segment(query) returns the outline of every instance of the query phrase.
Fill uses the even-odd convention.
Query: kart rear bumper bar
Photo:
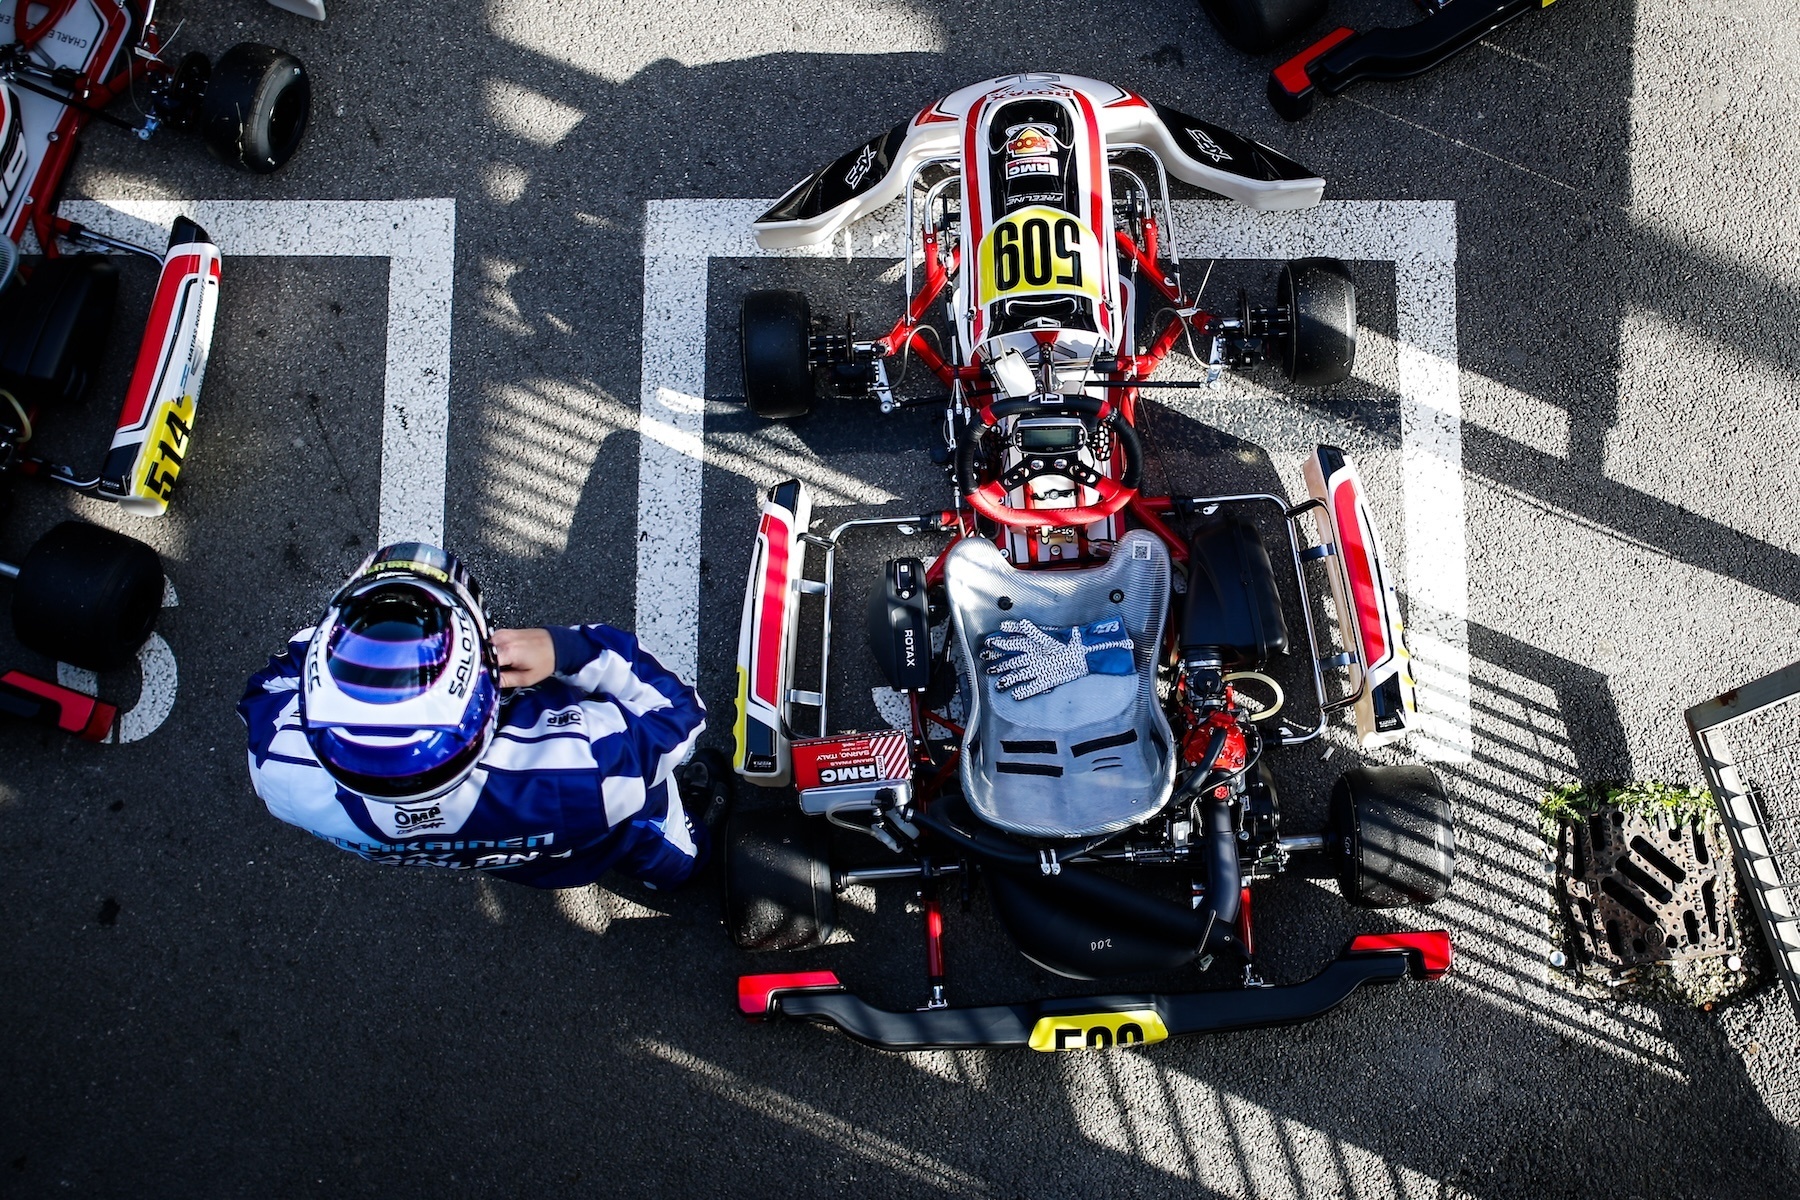
[[[0,674],[0,714],[52,726],[87,741],[104,741],[111,732],[117,716],[116,707],[72,689],[13,669]]]
[[[1300,984],[1171,994],[1120,994],[1057,998],[1007,1005],[935,1008],[901,1013],[876,1007],[844,989],[834,973],[824,971],[740,977],[739,1008],[753,1020],[780,1014],[833,1025],[860,1042],[888,1050],[1024,1047],[1046,1051],[1101,1048],[1158,1041],[1171,1037],[1299,1023],[1323,1015],[1364,985],[1394,983],[1405,977],[1433,981],[1449,971],[1451,939],[1445,930],[1360,935],[1324,970]]]
[[[1395,28],[1380,28],[1358,33],[1343,27],[1332,32],[1273,69],[1267,89],[1274,109],[1287,120],[1298,120],[1312,111],[1320,94],[1337,95],[1356,82],[1367,80],[1402,80],[1428,71],[1503,25],[1531,11],[1548,7],[1554,0],[1439,0],[1426,6],[1432,13],[1414,24]]]

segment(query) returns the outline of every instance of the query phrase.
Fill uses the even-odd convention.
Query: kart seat
[[[1173,739],[1156,695],[1155,673],[1170,594],[1170,564],[1166,546],[1152,533],[1134,529],[1119,540],[1109,561],[1086,569],[1028,570],[1014,569],[990,540],[971,538],[959,542],[945,556],[944,573],[957,661],[967,700],[968,719],[963,737],[960,776],[965,799],[981,820],[1012,833],[1048,839],[1083,837],[1119,830],[1148,818],[1168,801],[1176,768]],[[1022,700],[998,686],[982,657],[986,637],[1001,630],[1001,621],[1028,620],[1043,629],[1066,629],[1119,616],[1134,645],[1132,674],[1088,674]]]

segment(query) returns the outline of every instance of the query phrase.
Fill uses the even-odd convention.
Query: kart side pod
[[[1358,739],[1366,749],[1402,739],[1416,712],[1414,686],[1397,593],[1355,464],[1339,449],[1320,445],[1302,468],[1310,495],[1321,511],[1328,540],[1312,553],[1326,560],[1339,626],[1347,651],[1338,663],[1350,671]]]
[[[800,541],[810,523],[810,497],[802,483],[791,479],[773,488],[763,503],[742,614],[738,651],[734,768],[745,779],[764,786],[784,786],[790,781],[792,769],[792,733],[786,718],[794,661],[795,629],[803,572],[803,547]]]
[[[207,367],[216,313],[222,256],[205,231],[193,221],[179,217],[174,225],[131,381],[101,474],[101,493],[137,515],[163,516],[189,447],[198,397]]]

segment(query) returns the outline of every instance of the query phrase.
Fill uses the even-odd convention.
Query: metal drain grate
[[[1564,821],[1559,837],[1556,876],[1558,900],[1581,962],[1618,972],[1647,963],[1723,955],[1736,950],[1731,918],[1736,883],[1729,851],[1701,821],[1672,822],[1666,815],[1654,819],[1610,807],[1579,821]]]

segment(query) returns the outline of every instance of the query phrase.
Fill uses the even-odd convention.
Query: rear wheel
[[[1304,258],[1284,263],[1277,280],[1277,304],[1287,310],[1291,321],[1289,332],[1281,338],[1279,348],[1283,371],[1291,381],[1304,386],[1321,387],[1349,379],[1354,363],[1357,339],[1356,291],[1348,269],[1340,260],[1328,258]]]
[[[200,103],[200,129],[209,147],[224,161],[258,174],[274,172],[287,162],[298,149],[310,112],[310,78],[298,58],[266,45],[246,43],[232,47],[214,63]]]
[[[1286,41],[1323,15],[1326,5],[1325,0],[1202,0],[1202,5],[1227,42],[1248,53],[1257,54],[1265,53]]]
[[[164,574],[156,552],[142,542],[90,523],[69,521],[55,527],[32,547],[20,565],[13,601],[13,625],[18,640],[29,649],[62,662],[94,671],[113,670],[127,665],[149,636],[164,598]]]
[[[1454,875],[1455,857],[1453,813],[1447,793],[1435,773],[1424,766],[1356,767],[1342,774],[1331,792],[1328,843],[1337,861],[1337,876],[1344,899],[1355,906],[1369,908],[1405,907],[1432,903],[1446,895]]]
[[[742,949],[757,951],[798,950],[818,945],[827,940],[835,924],[835,901],[829,861],[828,832],[822,821],[811,819],[791,808],[734,813],[726,827],[725,868],[726,922],[734,942]]]
[[[811,410],[815,396],[815,384],[810,362],[811,316],[809,303],[801,293],[787,290],[759,290],[745,294],[741,312],[741,359],[746,405],[764,418],[783,419],[803,416]]]

